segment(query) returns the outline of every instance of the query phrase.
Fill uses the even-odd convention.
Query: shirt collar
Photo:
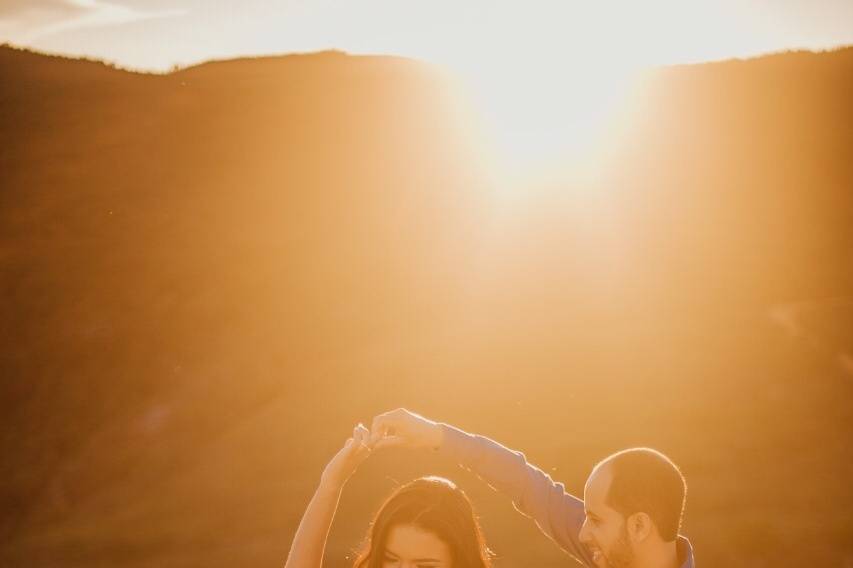
[[[677,555],[680,562],[680,568],[695,568],[692,545],[687,538],[679,535],[677,538],[676,545]]]

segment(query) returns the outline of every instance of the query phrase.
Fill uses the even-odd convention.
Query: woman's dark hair
[[[354,568],[381,568],[387,539],[392,527],[404,525],[412,525],[433,534],[448,546],[451,552],[454,568],[490,568],[490,552],[486,546],[482,533],[469,500],[462,490],[449,480],[438,477],[424,477],[412,481],[398,488],[382,505],[373,520],[363,547],[354,564]]]

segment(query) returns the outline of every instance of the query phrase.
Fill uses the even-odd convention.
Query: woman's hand
[[[336,488],[342,487],[365,459],[370,455],[372,448],[368,443],[370,434],[366,427],[360,424],[354,428],[352,437],[348,439],[344,445],[330,461],[324,470],[321,477],[321,485]]]

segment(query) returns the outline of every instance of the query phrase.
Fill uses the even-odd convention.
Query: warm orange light
[[[469,123],[474,132],[471,139],[478,139],[494,182],[494,190],[513,201],[520,199],[535,186],[558,180],[588,185],[596,180],[607,162],[608,149],[618,143],[620,133],[629,127],[633,116],[630,102],[636,98],[636,71],[627,64],[579,59],[561,61],[557,58],[532,57],[516,63],[483,60],[457,64],[456,71],[463,96],[468,100],[468,107],[475,116]]]

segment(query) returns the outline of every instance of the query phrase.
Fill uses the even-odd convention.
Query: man
[[[533,518],[543,532],[584,565],[591,568],[694,568],[692,547],[687,539],[679,535],[686,494],[686,483],[678,468],[662,453],[646,448],[629,449],[609,456],[594,467],[585,484],[583,501],[567,493],[563,485],[526,461],[525,456],[482,436],[473,435],[448,425],[435,422],[404,409],[398,409],[377,416],[373,421],[369,445],[376,448],[395,446],[431,448],[445,452],[463,467],[472,471],[493,487],[509,496],[519,511]]]

